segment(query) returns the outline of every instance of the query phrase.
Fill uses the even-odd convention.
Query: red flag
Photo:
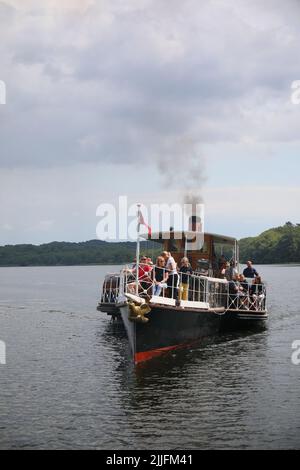
[[[150,226],[145,222],[144,218],[140,209],[138,211],[138,233],[140,230],[140,225],[144,225],[148,230],[148,235],[150,238],[152,234],[152,230]]]

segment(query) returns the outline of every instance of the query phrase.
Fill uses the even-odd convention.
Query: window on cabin
[[[201,250],[200,249],[200,253],[204,254],[208,254],[209,252],[208,243],[205,241]]]

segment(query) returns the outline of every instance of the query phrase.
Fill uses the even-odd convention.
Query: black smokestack
[[[189,220],[189,231],[202,232],[202,222],[200,217],[195,215],[192,215]]]

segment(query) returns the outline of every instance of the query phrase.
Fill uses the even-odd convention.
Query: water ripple
[[[227,334],[203,346],[180,351],[154,360],[135,369],[131,363],[125,332],[121,326],[112,324],[107,316],[96,311],[100,282],[108,268],[94,267],[0,269],[0,339],[7,342],[7,366],[0,366],[0,447],[15,449],[157,449],[161,450],[192,449],[209,449],[300,448],[300,425],[299,402],[300,368],[291,364],[292,342],[299,338],[300,324],[299,293],[300,267],[261,267],[260,271],[268,281],[271,318],[267,329],[255,334]],[[288,288],[282,289],[283,277]]]

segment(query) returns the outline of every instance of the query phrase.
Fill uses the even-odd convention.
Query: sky
[[[0,0],[0,80],[6,85],[6,104],[0,104],[0,244],[32,243],[36,244],[54,241],[81,241],[96,238],[97,206],[106,203],[117,204],[119,195],[127,196],[129,203],[183,203],[185,192],[192,191],[205,203],[205,230],[237,237],[254,236],[267,229],[289,221],[300,223],[299,203],[300,199],[300,106],[292,98],[292,83],[300,79],[300,60],[299,0],[202,0],[12,0]]]

